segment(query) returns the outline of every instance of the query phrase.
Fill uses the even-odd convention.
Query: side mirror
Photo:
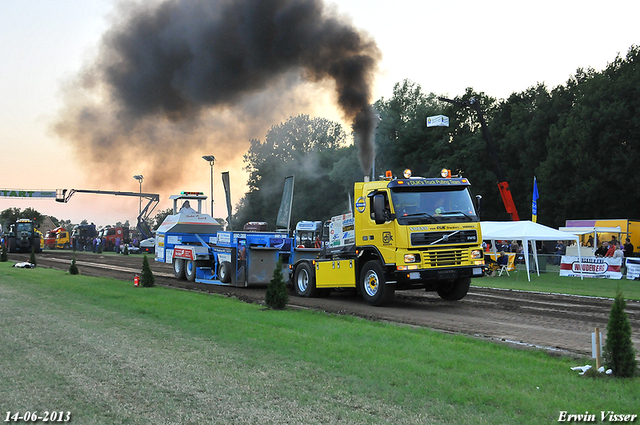
[[[481,204],[482,196],[480,195],[476,195],[476,207],[478,219],[480,219],[481,213],[482,207],[481,209]]]
[[[373,198],[373,204],[374,220],[376,224],[382,224],[386,223],[384,211],[385,205],[384,195],[380,194],[376,194]]]

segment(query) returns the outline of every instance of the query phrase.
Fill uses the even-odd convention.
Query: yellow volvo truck
[[[428,291],[436,291],[444,300],[460,300],[467,294],[472,278],[484,276],[484,261],[480,223],[476,207],[470,192],[470,182],[465,178],[428,178],[412,177],[407,169],[402,179],[391,178],[389,171],[383,180],[354,183],[354,213],[333,217],[329,224],[329,234],[317,259],[301,259],[291,265],[292,284],[298,296],[311,297],[323,295],[336,288],[355,288],[370,305],[383,305],[391,300],[396,290],[423,288]]]

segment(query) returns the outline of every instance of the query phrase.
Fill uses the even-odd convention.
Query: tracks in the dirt
[[[374,320],[380,320],[425,327],[451,332],[473,335],[495,340],[584,354],[590,353],[590,334],[596,326],[605,330],[613,300],[601,298],[472,287],[468,295],[461,302],[449,302],[442,300],[435,294],[422,291],[409,291],[397,292],[396,300],[388,307],[372,307],[363,302],[361,298],[347,293],[335,293],[327,298],[308,298],[290,297],[290,305],[338,314],[347,314]],[[132,281],[134,274],[141,270],[142,255],[125,256],[76,253],[76,263],[84,275],[105,276]],[[159,285],[175,287],[232,296],[248,302],[264,302],[265,288],[239,288],[201,284],[174,280],[171,265],[153,262],[152,258],[149,262]],[[73,253],[62,251],[46,251],[36,257],[39,265],[63,270],[68,270]],[[626,310],[631,324],[634,344],[640,354],[640,302],[628,301]],[[29,254],[10,254],[10,259],[16,261],[28,261]]]

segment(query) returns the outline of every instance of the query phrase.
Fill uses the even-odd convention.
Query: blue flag
[[[538,192],[537,183],[536,177],[534,176],[533,196],[532,207],[532,222],[537,222],[537,201],[539,196]]]

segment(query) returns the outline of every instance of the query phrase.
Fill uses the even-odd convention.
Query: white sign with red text
[[[574,256],[562,256],[562,260],[560,270],[560,276],[581,277],[592,278],[622,279],[621,269],[623,258],[599,257],[582,257],[580,262],[580,257]]]

